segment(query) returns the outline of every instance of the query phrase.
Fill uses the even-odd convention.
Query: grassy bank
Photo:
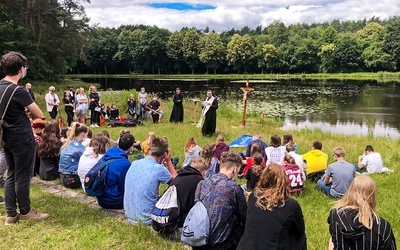
[[[10,249],[111,249],[182,249],[182,245],[166,241],[150,232],[149,228],[127,225],[119,219],[110,218],[84,205],[45,193],[37,187],[32,187],[32,198],[33,206],[39,210],[50,214],[50,219],[41,223],[22,223],[14,227],[0,227],[0,233],[3,245]],[[309,150],[314,140],[320,140],[323,144],[323,151],[329,155],[329,163],[333,162],[333,149],[337,146],[342,146],[346,151],[346,159],[351,163],[356,163],[358,155],[362,154],[365,145],[372,144],[377,152],[381,153],[385,166],[395,171],[390,174],[380,174],[372,175],[378,186],[378,214],[389,221],[393,228],[396,238],[400,240],[400,221],[398,203],[400,199],[400,193],[397,188],[400,171],[399,163],[400,141],[381,137],[377,138],[372,137],[348,136],[323,132],[318,130],[283,131],[279,128],[280,120],[272,118],[262,119],[255,115],[249,118],[245,128],[240,128],[241,115],[232,111],[223,104],[217,112],[217,133],[223,133],[228,143],[243,134],[261,133],[264,141],[269,142],[270,135],[277,134],[281,136],[287,132],[292,133],[302,155]],[[174,156],[178,156],[180,160],[178,167],[180,167],[184,157],[183,149],[188,137],[194,137],[201,146],[214,143],[216,138],[205,138],[201,136],[201,130],[192,125],[193,115],[192,110],[193,104],[185,101],[185,119],[183,124],[172,124],[168,123],[172,102],[162,103],[166,116],[162,124],[152,124],[146,121],[145,126],[129,128],[138,140],[145,140],[148,131],[155,131],[158,136],[167,136]],[[300,197],[296,198],[301,205],[304,216],[308,241],[308,248],[318,250],[326,248],[329,237],[327,218],[333,200],[314,190],[315,184],[307,182],[304,194]],[[129,90],[118,92],[101,92],[101,97],[105,103],[114,102],[120,103],[121,112],[125,111],[125,103]],[[117,139],[121,128],[109,128],[103,127],[93,129],[94,134],[106,128],[113,139]],[[5,213],[2,208],[0,214],[4,219]],[[134,160],[136,153],[130,156],[130,161]],[[235,148],[236,152],[243,148]]]
[[[400,82],[400,72],[359,72],[357,73],[325,73],[303,74],[193,74],[154,74],[156,75],[148,74],[113,74],[105,75],[83,74],[71,74],[66,76],[67,79],[94,78],[122,78],[145,79],[183,79],[187,80],[194,79],[222,79],[245,80],[295,80],[293,79],[302,80],[375,80],[379,82],[393,81]]]

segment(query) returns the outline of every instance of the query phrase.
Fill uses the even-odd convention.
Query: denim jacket
[[[59,172],[63,174],[77,174],[77,172],[79,160],[85,149],[85,148],[79,141],[75,140],[72,140],[69,145],[61,151],[59,165]]]

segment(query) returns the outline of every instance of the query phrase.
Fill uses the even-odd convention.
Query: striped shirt
[[[375,219],[371,230],[364,227],[358,220],[353,221],[357,214],[357,210],[348,209],[344,210],[339,214],[337,209],[332,209],[328,218],[329,229],[335,249],[340,250],[366,250],[379,249],[396,250],[396,242],[390,224],[380,216],[377,223]]]

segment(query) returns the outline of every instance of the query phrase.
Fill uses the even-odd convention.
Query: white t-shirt
[[[383,164],[382,159],[380,153],[374,152],[372,152],[364,156],[361,162],[366,168],[368,173],[377,173],[382,172]]]
[[[281,164],[286,152],[286,150],[285,146],[280,146],[275,148],[271,146],[270,146],[266,148],[265,151],[267,158],[266,166],[272,163],[276,163]]]
[[[81,156],[78,165],[77,173],[80,178],[83,190],[85,191],[84,184],[85,177],[86,175],[90,170],[104,155],[105,154],[99,154],[95,159],[93,156],[94,152],[92,147],[86,147],[86,148],[83,154]]]

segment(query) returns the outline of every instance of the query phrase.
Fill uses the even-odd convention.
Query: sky
[[[84,4],[87,16],[91,19],[90,24],[102,27],[117,27],[121,25],[136,25],[140,24],[149,25],[155,25],[160,28],[165,28],[171,31],[179,30],[183,27],[194,27],[201,29],[208,28],[217,32],[226,31],[232,29],[240,29],[245,26],[255,29],[259,25],[266,27],[274,21],[280,21],[287,25],[299,23],[318,23],[329,22],[335,19],[343,21],[348,20],[360,20],[364,18],[379,17],[383,20],[400,13],[400,0],[314,0],[289,0],[285,1],[277,0],[273,1],[267,0],[192,0],[180,1],[174,0],[170,1],[166,0],[151,1],[145,0],[91,0],[91,4]]]

